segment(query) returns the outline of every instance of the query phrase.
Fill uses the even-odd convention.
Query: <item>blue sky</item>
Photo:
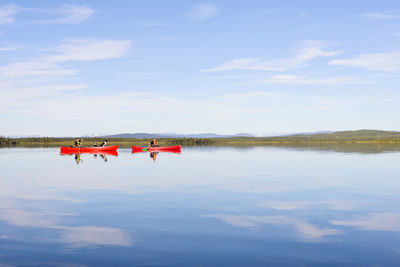
[[[165,132],[188,133],[212,132],[224,134],[243,132],[258,133],[280,133],[306,131],[367,129],[400,130],[400,44],[400,3],[395,1],[136,1],[0,1],[0,135],[76,136],[95,133],[107,134],[127,132]]]

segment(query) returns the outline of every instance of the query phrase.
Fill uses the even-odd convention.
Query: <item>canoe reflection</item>
[[[171,150],[155,151],[151,151],[153,152],[138,150],[132,149],[132,154],[141,153],[149,152],[149,155],[151,159],[155,162],[157,157],[159,153],[170,153],[181,154],[181,151],[177,150]]]
[[[107,155],[116,156],[118,156],[118,152],[116,151],[102,151],[101,153],[89,152],[74,153],[70,152],[66,152],[62,151],[64,152],[60,152],[60,155],[75,155],[74,157],[76,164],[83,163],[83,161],[81,158],[81,154],[92,154],[94,158],[98,158],[99,157],[103,159],[106,163],[108,160]]]
[[[150,152],[150,158],[152,158],[155,163],[156,159],[156,158],[159,152]]]

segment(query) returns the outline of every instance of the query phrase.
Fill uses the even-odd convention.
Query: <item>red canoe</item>
[[[182,145],[175,145],[177,146],[159,147],[148,147],[132,146],[132,152],[148,151],[152,152],[150,151],[170,152],[180,152],[181,146]]]
[[[102,153],[100,152],[111,151],[116,151],[118,147],[117,145],[113,146],[97,147],[69,147],[61,146],[60,148],[60,152],[63,153],[75,153],[92,152],[96,152],[100,154]]]
[[[65,155],[78,154],[96,154],[105,155],[118,156],[118,152],[115,150],[103,150],[101,151],[95,151],[97,152],[91,151],[78,152],[64,151],[60,151],[60,155]]]
[[[132,149],[132,152],[130,153],[146,153],[144,152],[157,153],[161,152],[164,153],[174,153],[179,154],[182,152],[179,150],[169,150],[153,151],[155,150],[150,151],[146,150],[147,151],[141,150]]]

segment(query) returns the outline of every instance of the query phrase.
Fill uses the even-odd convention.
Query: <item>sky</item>
[[[221,134],[246,133],[258,134],[368,129],[400,130],[400,1],[394,1],[208,1],[43,1],[0,1],[0,136],[73,136],[143,132],[154,133],[217,133]]]

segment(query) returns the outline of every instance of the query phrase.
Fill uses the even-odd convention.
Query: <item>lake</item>
[[[132,154],[130,149],[118,149],[118,155],[59,155],[59,148],[0,148],[0,266],[396,266],[400,265],[400,150],[392,150],[256,147],[200,147],[196,148],[183,148],[181,154],[163,153],[152,155],[146,152]]]

